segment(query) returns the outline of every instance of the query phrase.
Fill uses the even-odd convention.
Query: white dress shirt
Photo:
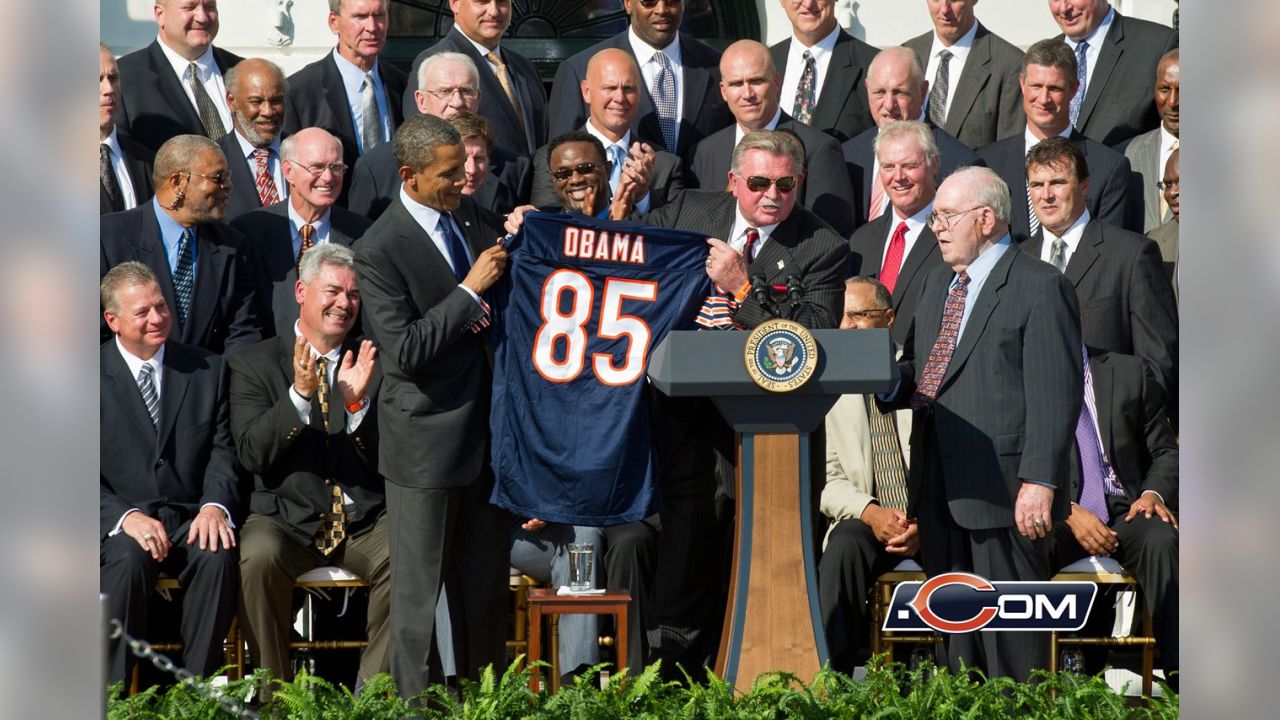
[[[680,129],[680,121],[684,116],[684,82],[682,68],[682,56],[680,46],[680,37],[678,32],[671,43],[660,51],[667,57],[671,67],[674,81],[676,105],[676,143],[678,147]],[[661,66],[653,55],[659,50],[647,44],[629,26],[628,33],[628,40],[640,67],[645,87],[652,92],[657,74]],[[669,152],[676,153],[676,148],[667,148]]]
[[[1033,134],[1028,125],[1024,132],[1024,158],[1033,148],[1043,140]],[[1058,137],[1068,138],[1069,139],[1074,129],[1070,124],[1059,133]]]
[[[211,45],[196,61],[198,72],[198,79],[213,103],[218,112],[225,130],[230,131],[233,127],[231,111],[226,101],[226,87],[223,75],[214,58]],[[199,109],[188,79],[188,70],[190,61],[170,48],[162,38],[158,37],[158,44],[170,64],[194,110],[199,116]]]
[[[770,130],[775,130],[777,125],[780,121],[782,110],[780,106],[776,111],[772,119],[761,129]],[[735,123],[735,140],[734,147],[736,148],[737,144],[741,142],[747,131],[740,123]]]
[[[426,233],[449,266],[454,268],[453,257],[448,247],[447,241],[439,231],[439,225],[441,214],[438,210],[421,204],[409,197],[402,185],[400,191],[400,199],[412,217]],[[462,245],[468,255],[468,260],[474,265],[474,259],[462,233],[455,222],[452,222],[453,230],[462,241]],[[478,303],[484,306],[479,297],[471,288],[459,283],[459,287],[465,291]]]
[[[1115,9],[1111,8],[1101,24],[1088,36],[1083,40],[1089,44],[1086,53],[1087,62],[1085,90],[1087,94],[1103,43],[1115,17]],[[1064,35],[1063,39],[1075,55],[1079,43]]]
[[[1065,263],[1069,264],[1070,260],[1081,241],[1085,227],[1091,219],[1090,212],[1086,208],[1080,216],[1060,237],[1064,244],[1064,251]],[[1059,238],[1046,227],[1042,226],[1043,240],[1040,255],[1041,260],[1051,263],[1053,243]]]
[[[794,107],[796,95],[805,64],[803,54],[808,50],[814,60],[815,70],[815,105],[821,94],[836,42],[841,29],[838,24],[831,32],[812,46],[805,46],[793,34],[786,61],[786,70],[780,90],[780,105],[790,112]]]
[[[114,125],[111,134],[105,139],[101,140],[99,144],[106,145],[110,150],[111,166],[121,192],[125,210],[134,208],[138,205],[137,195],[125,162],[123,152],[118,140],[117,130]]]
[[[729,245],[736,251],[741,254],[745,246],[747,229],[754,226],[742,214],[740,207],[735,204],[735,221],[730,236]],[[756,227],[759,236],[753,247],[752,257],[747,259],[748,264],[758,256],[763,246],[770,238],[772,233],[780,223],[775,223]]]
[[[960,77],[972,48],[978,24],[975,19],[973,26],[951,46],[946,46],[938,36],[935,31],[926,69],[925,79],[930,83],[930,91],[935,80],[940,61],[939,54],[945,49],[952,54],[948,64],[948,85],[944,117],[949,117],[949,113]],[[927,115],[928,94],[924,105]]]
[[[342,78],[344,91],[352,118],[358,152],[361,156],[366,152],[363,143],[363,86],[366,72],[339,54],[336,47],[331,54]],[[391,115],[383,82],[378,71],[378,65],[376,61],[369,73],[372,77],[375,97],[382,125],[380,133],[383,142],[389,142],[392,138],[393,128]]]
[[[905,218],[899,217],[897,209],[893,209],[892,219],[889,225],[888,232],[886,236],[879,267],[884,268],[884,261],[889,249],[889,244],[899,224],[905,221],[907,225],[907,229],[902,257],[903,264],[910,254],[915,243],[926,226],[925,217],[934,209],[932,200],[928,205],[910,217]]]

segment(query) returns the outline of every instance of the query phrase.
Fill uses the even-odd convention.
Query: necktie
[[[1122,488],[1116,493],[1117,487],[1108,487],[1111,476],[1106,464],[1106,459],[1099,441],[1094,415],[1090,407],[1094,405],[1093,385],[1087,355],[1084,366],[1084,383],[1086,399],[1082,406],[1075,432],[1076,445],[1079,453],[1081,474],[1081,489],[1079,505],[1097,516],[1105,523],[1110,519],[1105,497],[1108,493],[1123,494]]]
[[[266,207],[279,202],[277,187],[272,174],[269,170],[270,149],[260,148],[253,151],[256,165],[256,187],[261,206]]]
[[[440,216],[438,231],[444,239],[452,261],[452,267],[456,279],[460,282],[465,278],[471,267],[464,244],[453,228],[453,224],[450,213],[445,213]]]
[[[1035,211],[1034,203],[1032,199],[1029,187],[1026,187],[1026,193],[1029,223],[1030,236],[1034,236],[1039,232],[1041,225]]]
[[[753,227],[748,227],[745,232],[745,237],[742,254],[749,264],[754,260],[754,251],[759,239],[759,232],[757,228]]]
[[[330,512],[321,514],[322,521],[315,538],[315,546],[326,556],[332,553],[345,538],[345,517],[343,491],[337,483],[330,483]],[[325,357],[318,357],[317,363],[318,382],[316,396],[320,408],[325,433],[329,432],[330,385],[328,371],[330,360]]]
[[[124,204],[123,194],[114,171],[111,160],[111,148],[107,145],[100,142],[100,178],[113,212],[118,212],[125,209]]]
[[[1055,237],[1051,246],[1050,263],[1060,272],[1065,273],[1067,265],[1066,250],[1066,243],[1059,237]]]
[[[942,380],[945,375],[958,341],[959,331],[967,295],[967,286],[970,280],[966,272],[961,271],[949,293],[945,302],[939,334],[931,350],[925,367],[915,393],[911,400],[911,408],[918,409],[925,407],[935,399]]]
[[[314,241],[315,227],[310,224],[304,224],[300,229],[301,241],[297,258],[297,267],[300,274],[300,264],[306,252],[314,247]]]
[[[905,250],[905,242],[907,230],[907,225],[904,220],[898,224],[890,241],[879,276],[881,282],[892,295],[901,266]]]
[[[806,50],[803,54],[804,66],[797,88],[792,115],[798,121],[806,124],[810,123],[813,111],[816,104],[816,63],[810,51]]]
[[[512,87],[506,65],[502,60],[497,50],[492,50],[485,57],[492,66],[502,88],[513,108],[519,128],[523,134],[525,127],[525,121],[522,106],[517,95]]]
[[[136,381],[142,397],[154,428],[158,427],[159,410],[158,395],[153,378],[154,367],[149,363],[143,363]]]
[[[908,504],[906,470],[895,416],[891,413],[883,413],[877,406],[871,395],[865,396],[870,425],[873,460],[874,495],[882,506],[905,512]]]
[[[1169,207],[1162,190],[1157,189],[1157,193],[1159,201],[1159,222],[1163,223],[1167,219],[1171,219]],[[1175,138],[1172,143],[1170,149],[1170,153],[1179,149],[1180,145],[1179,138]],[[1164,168],[1160,167],[1157,172],[1161,177],[1163,176]],[[1167,163],[1167,155],[1165,159]]]
[[[943,50],[938,55],[939,61],[928,101],[928,119],[935,127],[943,127],[947,112],[946,103],[949,90],[949,61],[953,56],[949,50]]]
[[[675,78],[669,58],[661,51],[656,51],[652,59],[660,65],[654,79],[654,86],[651,91],[665,145],[668,152],[676,153],[677,131]]]
[[[206,91],[199,78],[198,65],[194,62],[190,62],[188,70],[188,80],[196,102],[196,107],[207,137],[216,141],[225,136],[226,132],[216,105]]]
[[[1078,90],[1069,103],[1069,115],[1072,126],[1076,126],[1085,95],[1088,70],[1087,50],[1088,42],[1080,42],[1076,49]]]
[[[178,322],[181,329],[185,329],[189,315],[192,302],[194,286],[194,234],[191,228],[184,228],[179,239],[177,253],[178,257],[173,277],[173,282]]]
[[[883,184],[880,180],[878,173],[873,172],[872,179],[872,188],[870,206],[868,209],[868,221],[874,220],[885,211],[886,205],[886,196]]]
[[[623,148],[619,145],[611,145],[607,148],[611,164],[610,189],[616,194],[618,188],[622,178],[622,171],[626,156]]]
[[[366,153],[383,142],[383,124],[377,101],[373,79],[370,73],[365,73],[361,96],[362,126],[362,153]]]
[[[317,357],[317,376],[318,382],[316,396],[322,415],[322,423],[326,433],[329,431],[330,386],[328,370],[330,360],[326,357]]]

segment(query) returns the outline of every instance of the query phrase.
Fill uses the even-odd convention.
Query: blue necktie
[[[1088,47],[1088,42],[1082,42],[1076,47],[1078,91],[1072,98],[1069,105],[1070,122],[1075,128],[1086,93],[1086,84],[1088,69],[1087,51]]]
[[[452,259],[452,266],[455,277],[460,282],[465,278],[471,268],[471,263],[468,257],[467,252],[462,240],[455,231],[450,213],[443,213],[440,217],[438,228],[444,239],[447,248]]]
[[[608,152],[612,165],[610,179],[610,189],[616,194],[617,190],[622,178],[622,169],[625,162],[625,153],[621,146],[615,144],[608,147]]]
[[[177,317],[180,329],[185,329],[191,308],[194,286],[194,231],[190,228],[185,228],[180,236],[177,251],[178,256],[173,278]]]

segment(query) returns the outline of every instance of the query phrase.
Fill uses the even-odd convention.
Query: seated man
[[[370,582],[367,628],[368,642],[361,659],[356,687],[375,674],[388,671],[389,565],[383,480],[377,472],[377,416],[374,400],[381,382],[373,343],[348,338],[361,309],[351,250],[337,242],[315,246],[303,256],[294,295],[301,310],[292,333],[267,339],[231,359],[231,427],[242,464],[256,476],[248,516],[243,529],[241,561],[243,618],[255,666],[269,669],[275,679],[292,679],[289,651],[293,586],[297,576],[322,565],[341,566]]]
[[[237,560],[231,511],[238,507],[237,468],[228,425],[227,389],[223,361],[218,355],[167,339],[172,319],[155,274],[143,263],[128,261],[107,270],[100,285],[105,320],[114,336],[100,350],[100,586],[111,618],[120,620],[126,633],[136,638],[149,639],[149,602],[161,571],[177,578],[184,589],[181,626],[183,668],[198,675],[208,675],[222,665],[222,644],[236,610]],[[126,642],[116,639],[108,647],[108,682],[125,681],[134,661]]]

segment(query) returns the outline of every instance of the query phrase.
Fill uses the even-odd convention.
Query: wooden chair
[[[295,586],[306,591],[303,604],[300,634],[303,639],[290,642],[290,649],[301,651],[326,650],[362,650],[369,645],[367,638],[356,640],[314,640],[314,616],[313,597],[318,596],[328,598],[328,589],[342,589],[345,595],[343,609],[339,616],[345,614],[350,594],[355,588],[368,587],[369,583],[361,577],[342,568],[334,566],[322,566],[307,572],[296,579]]]
[[[238,616],[234,616],[223,644],[225,664],[229,666],[228,679],[241,679],[244,673],[244,638],[240,628]],[[173,602],[172,593],[181,589],[181,582],[176,578],[161,574],[153,589],[168,602]],[[151,642],[151,648],[158,653],[175,653],[184,649],[181,641]],[[139,665],[135,664],[129,678],[128,694],[133,695],[138,692],[140,680]]]
[[[616,653],[618,670],[623,667],[627,657],[628,639],[627,623],[631,596],[627,590],[609,590],[602,594],[584,595],[558,595],[555,588],[533,588],[528,595],[528,658],[530,662],[540,659],[542,642],[541,622],[545,614],[553,619],[552,645],[551,651],[554,658],[558,650],[554,621],[559,614],[608,614],[614,617],[617,630]],[[537,692],[540,684],[540,674],[537,667],[533,667],[529,682],[531,689]],[[553,691],[559,688],[558,668],[554,659],[549,686]]]

